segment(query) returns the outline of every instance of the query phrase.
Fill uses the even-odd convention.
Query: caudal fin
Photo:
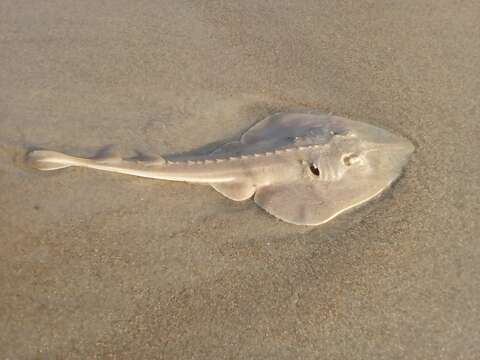
[[[47,171],[60,169],[75,165],[79,159],[65,154],[53,151],[41,150],[35,150],[27,154],[27,160],[31,166],[39,170]]]

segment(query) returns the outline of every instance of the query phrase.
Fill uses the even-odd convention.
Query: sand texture
[[[0,324],[0,359],[155,359],[479,359],[480,349],[480,2],[455,0],[359,1],[308,0],[182,1],[69,1],[0,1]],[[383,198],[318,228],[300,227],[279,222],[249,201],[235,204],[208,187],[150,180],[77,168],[48,173],[31,170],[23,160],[28,149],[45,148],[87,157],[112,144],[125,157],[139,152],[158,154],[180,153],[236,136],[256,121],[275,111],[315,109],[371,123],[411,139],[417,149],[403,177]]]

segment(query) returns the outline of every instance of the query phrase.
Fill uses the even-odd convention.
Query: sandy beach
[[[479,359],[480,352],[480,2],[448,0],[366,1],[299,0],[193,1],[23,1],[3,0],[0,5],[0,326],[0,359]],[[317,110],[371,123],[409,138],[417,148],[402,178],[382,198],[319,227],[302,227],[279,222],[250,201],[234,203],[205,186],[151,180],[78,168],[46,173],[30,169],[24,159],[29,149],[45,148],[88,157],[109,145],[126,158],[138,152],[161,155],[185,152],[233,138],[257,121],[277,111]]]

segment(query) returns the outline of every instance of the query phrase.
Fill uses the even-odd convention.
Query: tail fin
[[[75,165],[79,159],[65,154],[53,151],[41,150],[36,150],[31,152],[27,156],[27,160],[31,166],[39,170],[44,170],[44,171],[60,169]]]

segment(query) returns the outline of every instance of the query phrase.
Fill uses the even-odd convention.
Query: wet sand
[[[480,355],[480,163],[478,156],[480,149],[480,2],[436,0],[420,1],[137,1],[3,1],[0,5],[0,341],[0,357],[15,359],[51,358],[280,359],[366,359],[370,358],[477,359]],[[312,228],[289,225],[272,218],[252,202],[234,203],[207,187],[157,181],[80,169],[46,173],[30,170],[23,161],[28,148],[46,148],[78,155],[93,155],[105,145],[114,145],[124,157],[139,152],[162,154],[182,152],[240,135],[241,131],[273,111],[315,109],[366,121],[405,136],[416,144],[415,153],[402,179],[382,198],[325,226]]]

